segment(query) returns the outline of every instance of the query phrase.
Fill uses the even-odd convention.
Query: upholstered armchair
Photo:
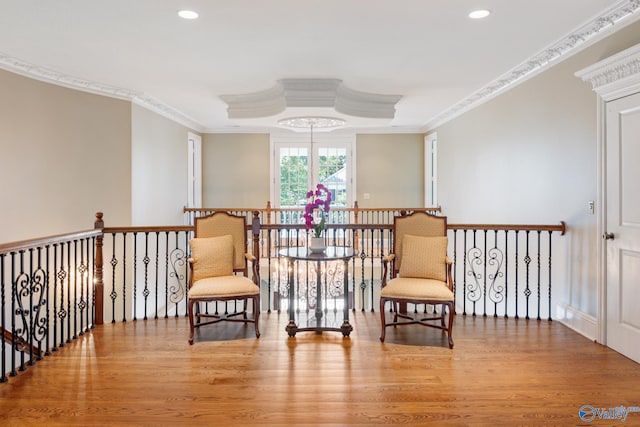
[[[454,287],[451,270],[452,263],[447,256],[447,228],[446,217],[439,217],[423,212],[416,212],[410,215],[394,217],[394,232],[393,253],[383,259],[382,287],[380,296],[381,330],[380,340],[384,342],[387,327],[393,326],[417,324],[443,330],[448,336],[448,348],[453,348],[452,330],[455,311],[454,300]],[[407,304],[433,306],[433,313],[417,313],[410,315],[406,311]],[[391,302],[393,321],[388,323],[385,308],[387,302]],[[391,280],[387,280],[389,276],[389,265],[391,265]]]
[[[259,328],[260,302],[259,274],[255,257],[247,252],[247,235],[244,217],[232,215],[224,212],[217,212],[211,215],[195,218],[195,237],[190,241],[191,255],[189,259],[190,273],[188,296],[188,311],[190,330],[189,343],[193,345],[195,328],[224,321],[254,323],[256,338],[260,336]],[[228,313],[226,307],[221,315],[217,309],[200,311],[200,303],[238,301],[243,301],[241,309]],[[248,278],[248,261],[252,262],[252,279]],[[248,301],[252,301],[252,314],[250,318],[247,309]],[[200,319],[208,319],[204,323]]]

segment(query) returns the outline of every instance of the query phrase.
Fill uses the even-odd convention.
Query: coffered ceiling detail
[[[347,88],[340,79],[281,79],[271,88],[264,91],[246,94],[232,95],[222,95],[221,99],[228,104],[227,112],[230,119],[254,118],[273,116],[285,111],[288,107],[303,108],[333,108],[336,112],[351,116],[368,118],[393,119],[395,114],[395,105],[401,99],[401,95],[387,95],[362,92]]]

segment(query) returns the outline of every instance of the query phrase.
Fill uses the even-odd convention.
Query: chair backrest
[[[233,239],[234,251],[234,272],[242,272],[246,277],[247,273],[247,261],[245,257],[247,250],[247,235],[245,217],[229,214],[225,212],[214,212],[213,214],[206,216],[195,218],[195,237],[200,238],[224,236],[225,235],[231,235]]]
[[[404,235],[412,235],[426,237],[447,236],[447,220],[445,216],[437,216],[421,211],[417,211],[409,215],[399,216],[394,217],[393,250],[395,256],[393,272],[394,276],[399,272],[402,260],[402,243]]]

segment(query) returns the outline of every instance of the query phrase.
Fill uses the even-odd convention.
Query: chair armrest
[[[382,289],[385,285],[386,286],[388,274],[388,267],[389,263],[395,259],[395,254],[389,254],[389,255],[382,258],[383,268],[381,282],[381,287]]]
[[[189,266],[189,274],[187,286],[189,290],[193,284],[194,267],[195,259],[192,257],[187,257],[187,262]]]
[[[445,258],[447,276],[447,280],[449,289],[453,292],[454,290],[454,286],[452,272],[453,261],[447,256]]]
[[[245,253],[245,258],[252,263],[252,280],[259,288],[260,286],[259,265],[257,258],[253,255],[249,253]]]

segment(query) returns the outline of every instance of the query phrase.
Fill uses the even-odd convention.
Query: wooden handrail
[[[187,213],[191,212],[195,213],[200,212],[227,212],[231,211],[238,212],[244,212],[248,213],[256,211],[263,213],[288,212],[293,212],[304,211],[304,206],[296,207],[273,208],[269,201],[266,208],[235,208],[231,207],[223,208],[199,208],[183,207],[183,213]],[[395,208],[390,207],[380,208],[362,208],[358,206],[356,201],[354,207],[331,207],[331,211],[348,212],[368,212],[417,211],[421,211],[426,210],[434,212],[441,212],[441,207],[417,207],[413,208],[409,207]]]
[[[95,230],[89,230],[72,233],[56,235],[45,237],[0,244],[0,253],[6,253],[17,252],[39,247],[44,247],[69,241],[80,240],[101,235],[102,231],[93,229]]]
[[[172,226],[137,226],[115,227],[105,227],[103,230],[105,234],[116,233],[142,233],[149,232],[147,233],[164,232],[188,232],[194,230],[194,226],[190,225],[174,225]]]
[[[566,232],[567,227],[565,222],[561,220],[560,224],[554,225],[539,225],[517,224],[447,224],[447,230],[484,230],[491,231],[498,230],[521,231],[559,231],[563,236]],[[369,228],[379,230],[393,229],[393,224],[327,224],[327,229],[334,229],[357,230],[364,228]],[[269,230],[277,230],[281,228],[304,230],[305,224],[262,224],[260,229]]]
[[[567,225],[563,220],[557,225],[534,225],[512,224],[448,224],[447,227],[450,230],[498,230],[521,231],[559,231],[561,235],[565,235],[567,229]]]

